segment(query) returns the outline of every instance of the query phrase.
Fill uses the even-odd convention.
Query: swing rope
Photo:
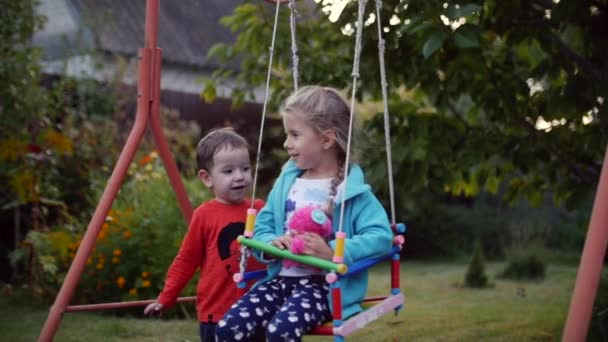
[[[298,49],[296,39],[296,18],[297,12],[295,2],[295,0],[289,0],[289,7],[291,11],[290,20],[291,41],[292,63],[292,68],[294,87],[294,92],[298,92],[299,70],[299,64]]]
[[[392,227],[396,226],[393,173],[390,135],[390,122],[388,106],[387,85],[384,56],[385,48],[385,42],[382,36],[382,29],[380,13],[382,5],[382,0],[376,0],[376,9],[378,40],[378,49],[384,112],[384,122],[386,153],[389,185],[391,220]],[[364,23],[365,7],[368,0],[358,0],[358,10],[354,53],[353,57],[352,82],[349,125],[346,150],[344,178],[344,186],[342,194],[342,204],[346,201],[347,181],[351,154],[352,136],[356,102],[357,84],[360,77],[359,71],[362,46],[362,34]],[[259,136],[255,169],[254,173],[252,197],[252,209],[255,198],[255,191],[257,182],[265,120],[269,95],[271,71],[277,32],[280,1],[276,1],[276,8],[270,49],[268,69],[262,115]],[[289,0],[289,7],[291,11],[290,21],[292,61],[294,84],[294,90],[298,90],[298,68],[299,60],[297,54],[298,50],[296,40],[296,13],[295,0]],[[246,257],[252,252],[243,244],[240,272],[244,274],[246,265]],[[338,228],[338,234],[343,232],[345,206],[341,204]]]
[[[404,298],[399,289],[399,253],[404,240],[395,237],[394,244],[390,254],[392,260],[391,283],[391,295],[387,297],[367,311],[343,322],[340,312],[334,317],[333,328],[328,329],[323,327],[317,328],[316,334],[337,336],[337,340],[343,340],[345,336],[351,333],[367,323],[391,311],[397,312],[403,306]],[[332,262],[307,255],[296,255],[269,245],[260,243],[245,237],[239,237],[238,241],[242,244],[244,253],[251,253],[247,247],[251,247],[261,251],[269,253],[281,258],[286,258],[322,268],[330,272],[326,276],[326,281],[333,285],[340,276],[347,276],[367,268],[387,258],[386,256],[360,261],[348,266],[341,262],[341,255],[335,254]],[[336,251],[341,249],[343,253],[345,235],[343,230],[347,182],[349,168],[356,100],[357,84],[359,77],[363,22],[367,0],[358,0],[358,11],[352,74],[352,87],[349,124],[346,151],[344,178],[344,184],[337,236],[342,234],[341,241],[337,242]],[[382,36],[382,27],[380,17],[382,1],[376,0],[376,12],[378,32],[378,49],[384,112],[384,124],[390,199],[391,223],[395,232],[405,232],[405,226],[401,224],[396,224],[394,197],[394,190],[390,133],[390,122],[388,108],[387,84],[384,59],[385,42]],[[252,206],[254,200],[264,123],[267,105],[273,54],[275,43],[280,1],[276,0],[277,6],[273,31],[262,118],[258,147],[252,197]],[[291,44],[294,90],[298,90],[298,60],[296,39],[295,0],[289,0],[289,6],[291,10],[290,27],[292,40]],[[338,282],[336,286],[332,285],[332,292],[336,298],[340,298],[340,287]],[[253,223],[251,223],[251,235],[253,231]],[[245,269],[241,267],[241,274]],[[333,304],[340,305],[339,301]]]
[[[276,39],[277,26],[279,14],[280,5],[280,1],[276,1],[276,7],[273,28],[271,43],[269,50],[269,58],[267,76],[266,81],[262,114],[257,149],[253,183],[252,187],[251,206],[252,209],[254,205],[255,196],[261,152],[262,140],[263,135],[268,102],[271,75],[274,52],[274,48]]]
[[[339,227],[339,232],[342,233],[344,216],[346,195],[348,174],[350,158],[350,154],[352,139],[352,134],[354,117],[356,100],[357,82],[359,76],[359,71],[361,47],[363,23],[363,17],[367,0],[358,0],[358,17],[357,21],[353,67],[352,76],[353,79],[352,84],[351,99],[348,135],[347,141],[344,177],[344,186],[342,194],[342,205],[340,206]]]
[[[390,126],[388,102],[386,73],[385,70],[385,61],[384,57],[385,53],[385,41],[382,36],[381,17],[382,0],[375,0],[376,7],[378,42],[378,49],[381,80],[381,87],[383,99],[384,121],[385,143],[387,159],[387,166],[389,186],[390,207],[391,217],[391,224],[396,226],[396,216],[394,194],[394,186],[392,162],[392,147],[390,137]]]
[[[254,209],[255,197],[259,167],[265,120],[269,95],[270,82],[271,76],[273,58],[277,27],[280,5],[280,1],[276,1],[276,6],[271,43],[269,50],[269,59],[265,90],[264,100],[257,148],[254,175],[252,187],[251,202],[251,209]],[[247,246],[243,245],[241,247],[241,258],[239,262],[239,274],[243,275],[245,273],[247,266],[247,260],[251,255],[251,251]]]

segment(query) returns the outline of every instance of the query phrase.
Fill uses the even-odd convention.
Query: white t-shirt
[[[308,206],[315,206],[325,210],[328,201],[332,178],[312,179],[296,178],[296,179],[289,192],[287,200],[285,204],[285,233],[287,233],[287,225],[293,214],[296,210]],[[291,276],[293,277],[324,273],[309,267],[294,266],[289,268],[283,267],[279,274],[282,276]],[[339,185],[338,190],[341,190]]]

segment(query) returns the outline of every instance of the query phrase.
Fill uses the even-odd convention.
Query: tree
[[[103,120],[103,116],[114,112],[114,97],[94,80],[77,80],[66,77],[57,79],[45,78],[41,70],[41,50],[31,45],[34,32],[42,28],[47,19],[36,12],[39,1],[33,0],[10,1],[0,0],[0,117],[2,121],[0,128],[0,183],[4,185],[0,190],[0,220],[13,228],[0,230],[0,239],[7,243],[0,246],[0,268],[3,274],[10,274],[4,256],[20,244],[23,250],[30,249],[25,235],[28,231],[47,230],[57,225],[72,233],[78,225],[77,219],[91,206],[94,200],[91,196],[96,174],[104,173],[114,155],[114,140],[107,138],[117,136],[115,124],[108,120]],[[12,256],[13,261],[21,260],[32,261],[17,250]]]
[[[485,272],[485,264],[482,247],[480,242],[478,241],[475,245],[474,253],[467,269],[465,276],[465,286],[473,288],[482,288],[488,286],[488,278]]]
[[[411,213],[427,207],[447,192],[453,195],[474,196],[482,190],[496,193],[501,186],[508,200],[526,196],[533,204],[539,204],[547,191],[553,193],[555,201],[575,206],[595,191],[608,138],[608,120],[605,101],[608,91],[608,2],[604,0],[471,1],[467,3],[427,0],[388,0],[383,2],[381,14],[386,44],[386,61],[393,132],[394,168],[399,177],[397,190],[403,209]],[[333,24],[322,11],[323,5],[311,6],[302,0],[297,28],[301,83],[322,83],[347,89],[350,84],[353,38],[342,34],[355,26],[357,5],[352,0]],[[232,16],[222,20],[239,35],[234,45],[218,45],[210,54],[222,60],[241,58],[241,72],[221,70],[217,75],[237,75],[239,100],[255,86],[264,85],[272,26],[273,6],[261,2],[256,4],[247,3],[237,7]],[[375,15],[368,14],[363,40],[360,99],[375,101],[381,98],[378,77],[377,33],[373,24]],[[292,88],[291,83],[288,11],[284,8],[278,31],[272,82],[272,109]],[[366,158],[372,182],[383,185],[386,173],[382,153],[372,153]],[[367,128],[372,142],[383,143],[381,118],[375,118]],[[374,1],[367,4],[367,12],[375,11]]]

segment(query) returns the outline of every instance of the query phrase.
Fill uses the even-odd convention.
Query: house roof
[[[158,45],[163,51],[163,61],[173,63],[200,68],[211,69],[218,67],[218,62],[208,59],[207,54],[208,50],[216,43],[234,41],[234,36],[229,29],[218,23],[221,17],[231,14],[233,9],[243,1],[237,0],[180,0],[176,1],[160,1],[158,29]],[[80,17],[94,33],[98,44],[98,48],[106,52],[136,56],[140,47],[144,47],[146,0],[68,0],[74,5]]]

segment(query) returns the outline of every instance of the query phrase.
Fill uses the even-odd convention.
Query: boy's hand
[[[271,244],[281,249],[289,249],[291,245],[292,239],[291,235],[287,234],[285,235],[280,236],[271,242]]]
[[[144,314],[147,315],[159,315],[162,313],[163,305],[155,301],[147,306],[144,310]]]

